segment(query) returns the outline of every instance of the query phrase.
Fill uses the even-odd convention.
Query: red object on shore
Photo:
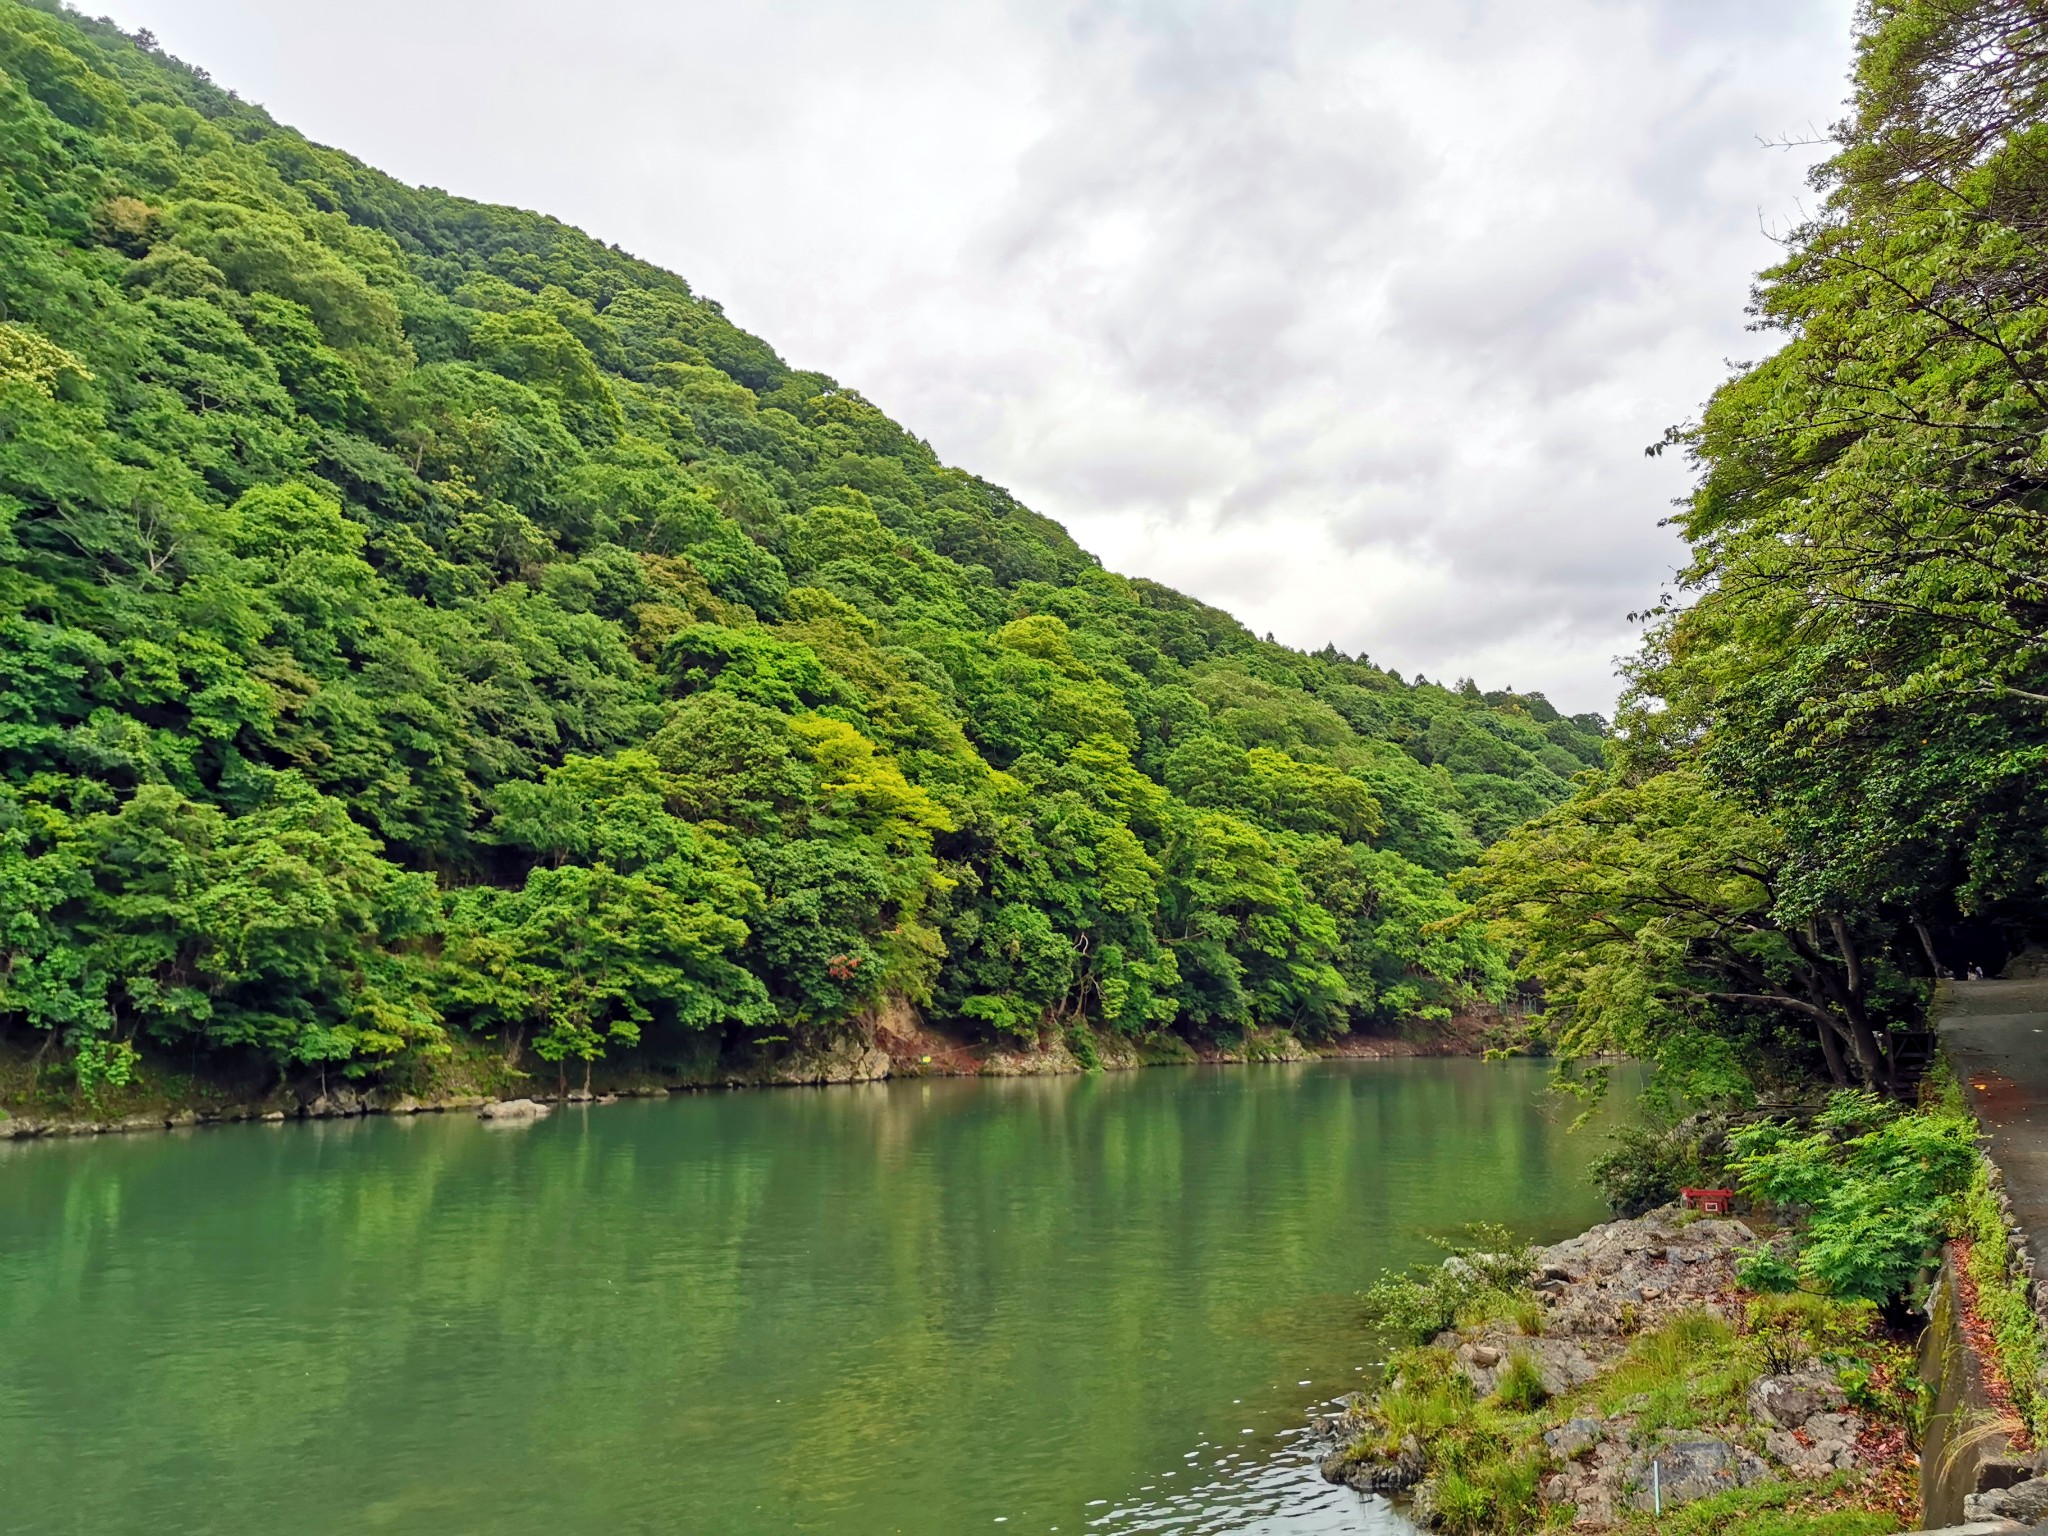
[[[1725,1215],[1730,1212],[1733,1195],[1732,1190],[1681,1188],[1681,1206],[1708,1214]]]

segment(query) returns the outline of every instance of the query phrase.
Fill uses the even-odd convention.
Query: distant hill
[[[832,1035],[893,994],[994,1041],[1178,1035],[1214,1041],[1281,1026],[1309,1038],[1439,1016],[1505,986],[1508,967],[1477,933],[1427,930],[1458,905],[1445,877],[1602,761],[1603,720],[1562,716],[1541,697],[1407,682],[1359,657],[1288,650],[1169,588],[1107,572],[1054,522],[937,455],[849,387],[789,365],[684,281],[547,217],[406,186],[291,131],[150,43],[52,7],[0,0],[0,1034],[88,1096],[125,1081],[147,1055],[368,1075],[486,1037],[516,1061],[768,1052]]]

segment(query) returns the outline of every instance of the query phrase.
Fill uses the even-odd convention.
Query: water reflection
[[[256,1528],[286,1511],[300,1533],[474,1529],[954,1535],[964,1530],[1332,1534],[1402,1529],[1384,1504],[1320,1484],[1296,1434],[1308,1407],[1345,1388],[1371,1356],[1352,1297],[1378,1270],[1427,1253],[1420,1234],[1485,1219],[1558,1235],[1598,1216],[1577,1171],[1595,1148],[1540,1099],[1540,1065],[1454,1061],[1162,1070],[1077,1080],[940,1081],[679,1098],[567,1112],[507,1133],[458,1116],[235,1128],[182,1136],[0,1146],[0,1473],[9,1530],[164,1533]]]

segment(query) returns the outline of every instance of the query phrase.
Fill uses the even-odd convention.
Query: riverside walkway
[[[2048,1253],[2048,978],[1943,982],[1933,1008],[1942,1049],[1961,1081],[1964,1094],[1984,1133],[1987,1150],[2001,1171],[2012,1213],[2033,1255]],[[1949,1528],[1956,1536],[2017,1528],[1993,1523]],[[2048,1536],[2048,1524],[2026,1527],[2027,1532]]]
[[[2002,1171],[2014,1214],[2036,1255],[2048,1254],[2048,979],[1945,982],[1934,1005],[1941,1044],[1962,1083],[1966,1098],[1985,1131],[1989,1153]]]

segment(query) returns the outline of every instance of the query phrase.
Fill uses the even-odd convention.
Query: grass
[[[1499,1404],[1512,1412],[1525,1413],[1532,1412],[1547,1404],[1550,1395],[1538,1369],[1527,1354],[1515,1352],[1498,1379],[1494,1395]]]
[[[1492,1454],[1479,1459],[1469,1468],[1449,1466],[1437,1478],[1435,1505],[1438,1527],[1460,1536],[1475,1536],[1479,1533],[1514,1533],[1537,1529],[1541,1520],[1539,1488],[1543,1472],[1542,1456],[1532,1451],[1517,1455]]]
[[[1977,1311],[1991,1331],[1997,1361],[2015,1408],[2039,1440],[2048,1429],[2048,1405],[2044,1405],[2036,1388],[2044,1362],[2036,1315],[2028,1300],[2025,1280],[2013,1272],[2012,1251],[2003,1213],[1989,1186],[1989,1164],[1981,1162],[1963,1203],[1963,1235],[1971,1240],[1966,1268],[1977,1289]]]
[[[1754,1350],[1730,1325],[1705,1312],[1688,1312],[1635,1339],[1621,1362],[1586,1390],[1604,1415],[1635,1411],[1639,1433],[1725,1422],[1739,1415],[1749,1386],[1759,1372]]]
[[[1627,1525],[1630,1532],[1655,1532],[1657,1536],[1880,1536],[1903,1529],[1897,1518],[1887,1513],[1856,1510],[1824,1509],[1814,1507],[1853,1485],[1851,1477],[1839,1476],[1820,1483],[1770,1481],[1712,1496],[1658,1517],[1643,1516]]]
[[[1529,1354],[1511,1348],[1492,1395],[1480,1399],[1449,1349],[1430,1346],[1401,1350],[1390,1360],[1386,1384],[1370,1409],[1374,1429],[1353,1449],[1359,1457],[1392,1458],[1410,1434],[1426,1448],[1430,1521],[1455,1536],[1529,1536],[1571,1518],[1567,1508],[1545,1506],[1540,1483],[1551,1466],[1538,1436],[1549,1424],[1585,1413],[1631,1416],[1635,1445],[1651,1444],[1662,1431],[1748,1426],[1747,1395],[1757,1377],[1811,1363],[1838,1371],[1853,1404],[1883,1420],[1903,1417],[1899,1395],[1911,1388],[1910,1360],[1900,1345],[1884,1336],[1873,1306],[1796,1292],[1754,1297],[1739,1327],[1703,1309],[1685,1312],[1633,1337],[1621,1359],[1589,1384],[1551,1399]],[[1892,1512],[1843,1505],[1871,1501],[1868,1487],[1845,1475],[1816,1482],[1774,1480],[1709,1498],[1655,1520],[1630,1513],[1625,1530],[1637,1536],[1878,1536],[1903,1528]],[[1493,1293],[1484,1275],[1453,1272],[1461,1322],[1480,1312],[1490,1321],[1513,1316],[1521,1297]],[[1408,1299],[1417,1313],[1442,1308],[1444,1279],[1431,1273]]]

